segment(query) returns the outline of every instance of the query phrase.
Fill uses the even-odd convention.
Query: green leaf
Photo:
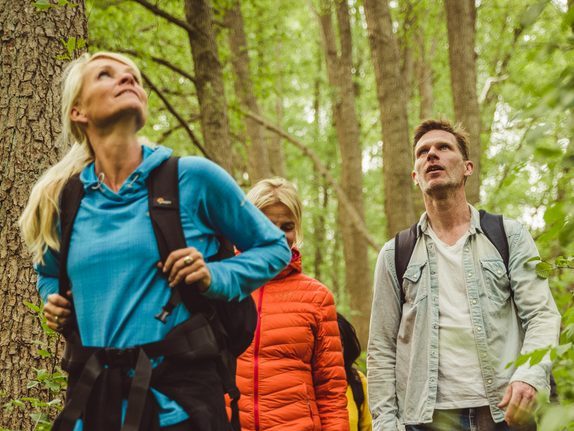
[[[562,228],[561,229],[558,235],[559,242],[561,246],[565,247],[572,243],[574,239],[574,222],[566,222]]]
[[[541,257],[539,256],[535,256],[530,258],[525,262],[527,263],[535,261],[540,261],[541,259]]]
[[[50,352],[46,350],[42,349],[39,349],[38,352],[39,356],[43,358],[47,358],[52,356]]]
[[[541,362],[549,351],[549,349],[538,349],[530,354],[530,365],[533,366]]]
[[[554,267],[550,264],[546,262],[542,261],[537,264],[535,269],[538,276],[541,278],[547,279],[552,273],[554,269]]]
[[[55,6],[51,5],[48,0],[39,0],[31,4],[38,10],[41,11],[45,11]]]
[[[36,313],[40,313],[41,309],[38,305],[25,301],[23,301],[23,304],[31,310]]]
[[[542,0],[527,7],[526,11],[522,15],[520,18],[520,22],[523,27],[527,27],[533,24],[538,18],[546,6],[549,0]]]

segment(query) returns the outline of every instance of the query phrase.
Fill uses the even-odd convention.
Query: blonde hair
[[[141,75],[138,68],[132,60],[120,54],[108,52],[99,52],[91,55],[87,53],[72,62],[66,67],[62,78],[61,117],[62,131],[58,139],[63,147],[70,146],[69,150],[60,161],[48,169],[40,178],[33,187],[27,204],[19,220],[20,227],[24,241],[32,254],[33,263],[43,263],[43,257],[48,248],[58,251],[61,246],[57,229],[59,213],[59,198],[63,187],[70,177],[80,172],[86,166],[94,160],[94,153],[82,128],[71,120],[71,113],[81,94],[86,65],[96,59],[103,58],[109,58],[120,62],[133,68],[140,83]]]
[[[247,197],[258,209],[262,210],[268,206],[280,203],[286,206],[290,211],[294,219],[295,225],[295,242],[298,247],[302,242],[302,205],[294,184],[283,178],[279,177],[274,178],[264,179],[260,181],[247,193]]]

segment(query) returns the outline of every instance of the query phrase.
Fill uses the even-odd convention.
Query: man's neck
[[[463,188],[460,191],[441,198],[435,198],[424,194],[425,207],[427,214],[428,222],[439,239],[449,245],[455,244],[469,229],[471,220],[471,213]]]

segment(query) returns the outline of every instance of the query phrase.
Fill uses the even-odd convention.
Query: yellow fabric
[[[365,399],[361,407],[361,422],[359,425],[359,416],[357,406],[353,396],[351,386],[348,384],[346,393],[347,399],[347,406],[349,417],[350,427],[350,431],[372,431],[372,417],[368,406],[367,389],[367,381],[365,375],[360,371],[358,371],[362,383],[363,391],[365,395]]]

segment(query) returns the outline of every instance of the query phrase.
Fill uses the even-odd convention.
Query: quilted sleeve
[[[325,287],[321,285],[322,297],[318,307],[316,336],[313,359],[313,379],[317,405],[321,422],[321,431],[349,431],[349,426],[346,391],[347,385],[340,338],[333,295]]]

